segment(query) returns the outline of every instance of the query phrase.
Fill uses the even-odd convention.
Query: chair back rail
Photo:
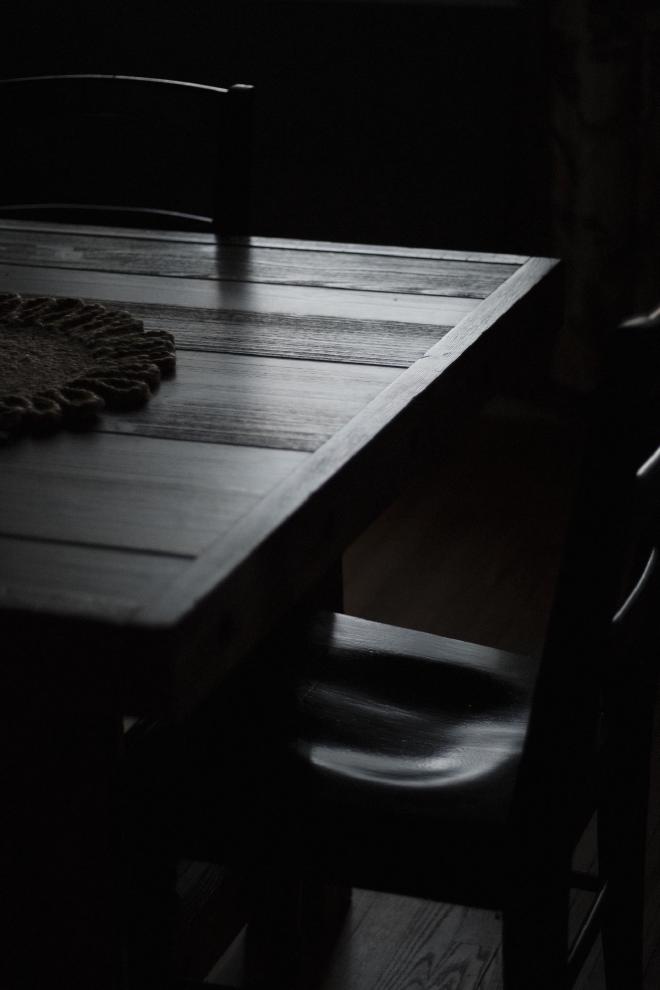
[[[603,725],[615,735],[620,728],[607,704],[626,669],[629,677],[654,678],[648,646],[657,641],[659,630],[653,628],[651,603],[659,590],[656,560],[660,450],[653,453],[659,436],[657,369],[660,365],[660,325],[652,317],[624,322],[611,337],[602,372],[603,380],[594,404],[583,459],[543,651],[518,786],[521,807],[530,808],[529,794],[535,791],[546,808],[549,831],[558,827],[557,819],[584,785],[584,776]]]
[[[85,74],[29,77],[0,80],[0,105],[6,134],[10,134],[0,166],[0,215],[99,222],[107,212],[113,224],[217,230],[223,233],[248,233],[253,87],[238,84],[227,89],[190,82],[117,75]]]

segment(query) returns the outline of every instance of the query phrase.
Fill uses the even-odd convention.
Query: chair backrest
[[[252,86],[236,85],[226,89],[194,83],[138,77],[101,75],[53,75],[0,80],[0,111],[5,137],[0,163],[0,216],[19,219],[52,219],[86,223],[101,222],[134,226],[216,230],[223,233],[249,233]]]
[[[655,673],[655,657],[660,648],[660,624],[649,604],[658,593],[660,568],[655,566],[659,533],[660,451],[654,453],[660,439],[660,319],[655,315],[621,323],[609,342],[600,385],[595,396],[571,524],[568,530],[553,606],[550,615],[519,782],[521,805],[530,808],[529,790],[538,793],[537,811],[547,816],[550,828],[556,816],[565,821],[565,808],[580,797],[586,765],[593,762],[594,748],[605,733],[618,732],[616,694]]]

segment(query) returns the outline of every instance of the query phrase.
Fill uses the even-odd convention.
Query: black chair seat
[[[537,664],[530,658],[414,631],[382,625],[343,615],[327,614],[320,619],[313,635],[332,647],[304,666],[297,686],[298,736],[293,746],[318,797],[373,816],[382,816],[389,808],[416,813],[422,805],[429,816],[487,819],[494,823],[505,821],[525,732]]]
[[[296,736],[291,743],[293,800],[301,799],[294,845],[309,865],[322,860],[326,874],[354,885],[418,896],[438,897],[439,876],[443,899],[456,890],[473,905],[498,906],[517,840],[512,824],[512,801],[524,745],[538,663],[534,658],[342,615],[324,614],[316,620],[307,641],[310,646],[295,686]],[[467,876],[465,861],[472,863]]]

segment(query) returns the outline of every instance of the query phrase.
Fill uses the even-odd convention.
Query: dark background
[[[253,231],[262,234],[526,253],[550,253],[548,204],[547,79],[544,37],[534,5],[494,6],[399,3],[262,3],[213,0],[87,3],[26,3],[15,15],[0,44],[2,76],[87,71],[150,75],[226,85],[235,82],[253,82],[257,90]]]

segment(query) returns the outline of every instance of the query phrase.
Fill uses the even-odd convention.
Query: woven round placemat
[[[102,409],[133,409],[145,404],[162,379],[173,375],[175,368],[175,345],[173,335],[165,331],[145,331],[142,322],[125,312],[71,298],[25,297],[10,293],[0,293],[0,440],[5,441],[24,433],[47,433],[62,427],[78,428],[92,422]]]

